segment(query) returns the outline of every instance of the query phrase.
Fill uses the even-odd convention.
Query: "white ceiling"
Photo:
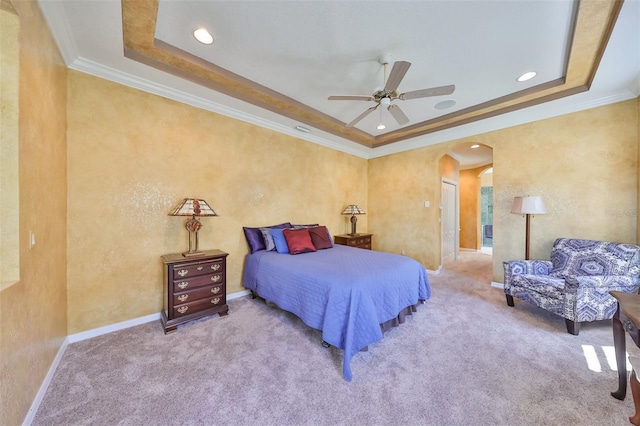
[[[409,126],[564,77],[571,43],[576,6],[574,1],[482,1],[215,1],[159,0],[155,39],[289,98],[341,123],[347,123],[376,103],[369,101],[328,101],[330,95],[370,95],[384,85],[383,66],[378,62],[381,55],[391,55],[391,61],[408,61],[412,64],[398,89],[398,93],[455,83],[456,89],[453,95],[394,101],[410,119]],[[69,67],[367,158],[371,158],[636,97],[640,94],[640,0],[625,1],[590,90],[542,104],[372,148],[344,137],[238,99],[125,57],[123,45],[122,7],[120,1],[39,0],[42,10]],[[357,131],[374,136],[401,128],[385,109],[381,116],[377,110],[358,123]],[[208,27],[216,42],[208,47],[196,42],[191,33],[196,27]],[[458,152],[454,153],[464,167],[475,167],[484,160]],[[515,80],[522,72],[534,70],[539,75],[524,84]],[[434,105],[445,100],[455,100],[455,107],[439,111]],[[311,133],[296,132],[296,124],[309,128]],[[381,118],[387,128],[381,131],[375,129]]]

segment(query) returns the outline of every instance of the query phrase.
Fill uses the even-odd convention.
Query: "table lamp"
[[[205,253],[198,251],[198,232],[202,226],[201,221],[197,218],[204,216],[218,216],[212,208],[211,208],[204,199],[185,198],[173,208],[169,215],[172,216],[193,216],[186,222],[185,226],[189,233],[189,251],[182,253],[184,257],[200,256]]]
[[[351,215],[350,221],[351,223],[351,232],[347,235],[358,235],[356,232],[356,227],[357,219],[356,215],[366,214],[363,209],[356,205],[350,205],[341,213],[344,215]]]

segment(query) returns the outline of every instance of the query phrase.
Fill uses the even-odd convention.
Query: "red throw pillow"
[[[293,255],[308,252],[313,252],[317,251],[311,239],[308,228],[302,228],[298,229],[286,229],[283,231],[283,235],[289,248],[289,252]]]
[[[311,239],[314,246],[317,250],[332,248],[333,246],[326,226],[319,226],[315,227],[308,228]]]

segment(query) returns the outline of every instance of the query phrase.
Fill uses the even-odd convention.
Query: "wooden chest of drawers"
[[[345,245],[360,248],[367,249],[371,250],[372,246],[372,234],[358,234],[354,235],[345,234],[341,235],[334,235],[334,242],[337,244]]]
[[[166,288],[166,294],[162,316],[162,322],[165,333],[175,331],[177,326],[192,320],[217,313],[222,316],[228,314],[228,306],[226,302],[226,258],[228,254],[219,250],[204,251],[202,256],[188,258],[180,254],[171,254],[162,256],[164,267],[164,281]]]

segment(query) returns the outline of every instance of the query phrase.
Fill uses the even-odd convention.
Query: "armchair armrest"
[[[609,295],[609,292],[614,290],[629,293],[637,293],[640,286],[640,278],[631,276],[617,275],[609,275],[607,276],[569,276],[565,277],[565,287],[563,307],[563,313],[564,317],[570,320],[579,322],[584,321],[590,321],[608,319],[612,317],[615,311],[617,304],[616,299]]]
[[[569,276],[565,277],[565,291],[577,291],[578,287],[590,288],[607,289],[607,291],[617,290],[629,293],[637,291],[640,286],[640,278],[636,277],[621,275],[608,275],[604,276]]]
[[[513,275],[538,275],[542,276],[549,275],[553,265],[551,261],[541,260],[512,260],[503,262],[504,272],[504,284],[505,290],[510,288],[510,280]]]

